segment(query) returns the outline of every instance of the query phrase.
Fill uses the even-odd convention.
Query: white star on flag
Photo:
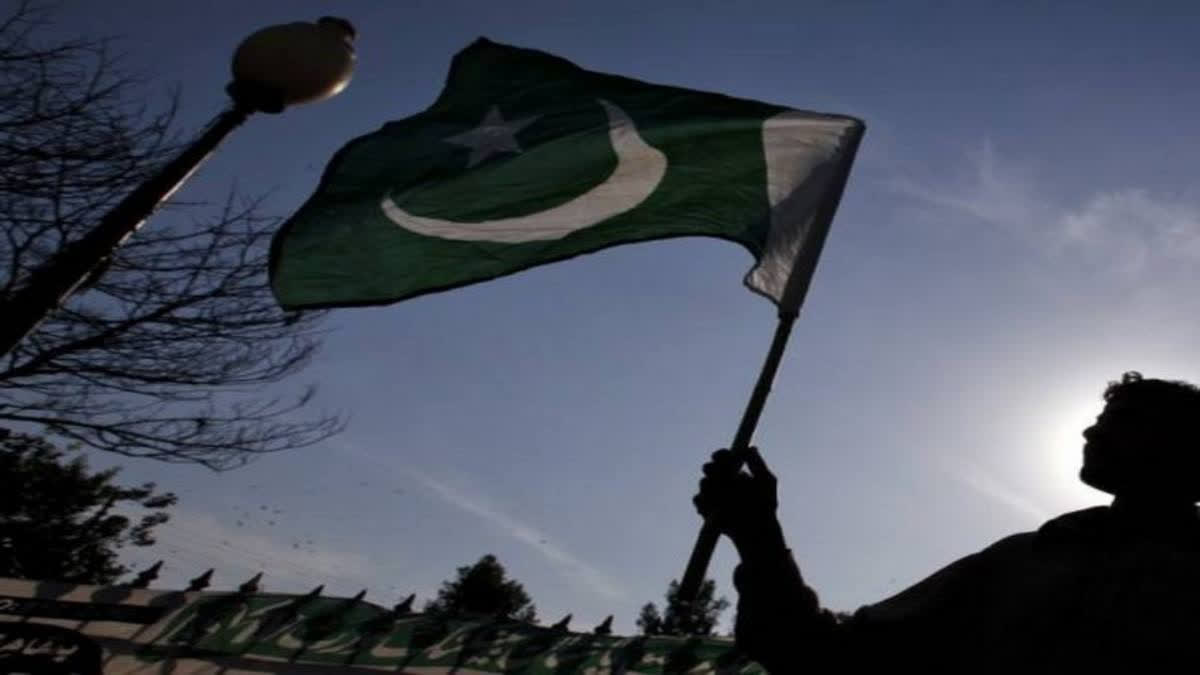
[[[493,155],[504,152],[517,153],[523,151],[514,135],[541,117],[534,116],[516,120],[504,120],[497,106],[493,105],[478,126],[472,130],[444,139],[448,142],[470,148],[471,152],[468,161],[468,168],[473,167]]]

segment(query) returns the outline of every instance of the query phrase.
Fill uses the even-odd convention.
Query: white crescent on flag
[[[510,244],[560,239],[576,231],[591,227],[638,206],[654,192],[665,175],[668,163],[664,153],[645,142],[638,133],[635,124],[623,110],[608,101],[599,100],[608,117],[610,142],[617,158],[617,165],[609,177],[597,186],[563,204],[543,211],[521,216],[474,222],[463,222],[419,216],[406,211],[386,194],[380,204],[386,217],[401,228],[426,236],[461,241],[485,241]]]

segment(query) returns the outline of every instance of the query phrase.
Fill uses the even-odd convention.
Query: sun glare
[[[1094,387],[1065,392],[1058,396],[1048,397],[1035,422],[1037,429],[1033,435],[1032,461],[1042,478],[1038,490],[1057,508],[1069,508],[1096,501],[1098,492],[1080,483],[1078,475],[1082,460],[1082,431],[1092,424],[1104,406]]]

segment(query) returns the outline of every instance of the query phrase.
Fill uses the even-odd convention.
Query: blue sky
[[[899,590],[949,561],[1061,512],[1105,501],[1075,481],[1082,429],[1097,412],[1104,383],[1133,368],[1154,376],[1199,380],[1195,294],[1200,247],[1194,38],[1200,13],[1191,3],[962,3],[620,2],[339,2],[335,10],[359,26],[359,68],[349,89],[331,101],[249,121],[180,195],[185,198],[219,197],[233,181],[250,193],[270,191],[269,209],[286,216],[310,194],[327,159],[349,139],[425,108],[439,92],[451,55],[478,36],[550,51],[593,70],[864,118],[868,133],[756,439],[780,479],[782,520],[806,577],[832,609],[851,609]],[[630,633],[637,610],[680,574],[700,522],[689,504],[703,459],[731,439],[773,329],[774,308],[738,283],[752,260],[736,245],[697,238],[624,247],[390,307],[334,311],[322,354],[293,384],[320,383],[318,405],[350,413],[350,429],[334,440],[222,474],[149,462],[123,462],[129,479],[154,479],[183,498],[158,547],[130,559],[165,559],[167,586],[215,566],[219,588],[264,569],[267,590],[300,592],[324,582],[329,592],[350,595],[365,587],[381,605],[413,592],[426,599],[455,568],[491,551],[525,584],[548,621],[573,611],[578,629],[615,613],[617,630]],[[128,0],[104,5],[64,2],[60,31],[126,35],[126,63],[160,84],[183,85],[182,123],[197,126],[222,107],[228,55],[243,36],[263,25],[320,16],[335,8],[316,1],[173,3]],[[711,568],[721,591],[731,596],[732,551],[723,544]]]

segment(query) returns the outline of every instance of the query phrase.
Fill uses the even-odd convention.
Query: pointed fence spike
[[[412,606],[415,600],[415,593],[411,594],[400,603],[394,606],[393,611],[394,614],[400,615],[412,613]]]
[[[570,622],[572,618],[572,614],[568,613],[563,619],[551,626],[551,630],[567,630]]]
[[[314,588],[304,595],[300,596],[295,596],[291,605],[293,610],[297,610],[301,607],[317,599],[324,590],[324,583]]]
[[[603,622],[594,628],[593,633],[599,635],[609,635],[612,631],[612,623],[614,616],[610,614]]]
[[[152,580],[156,580],[164,562],[159,560],[149,568],[137,574],[134,580],[128,584],[130,588],[147,588]]]
[[[237,592],[244,594],[250,594],[257,593],[260,587],[260,583],[263,576],[263,572],[259,572],[246,582],[240,585]]]
[[[206,588],[210,585],[214,569],[210,568],[201,575],[189,581],[188,586],[186,590],[190,592],[200,591]]]

